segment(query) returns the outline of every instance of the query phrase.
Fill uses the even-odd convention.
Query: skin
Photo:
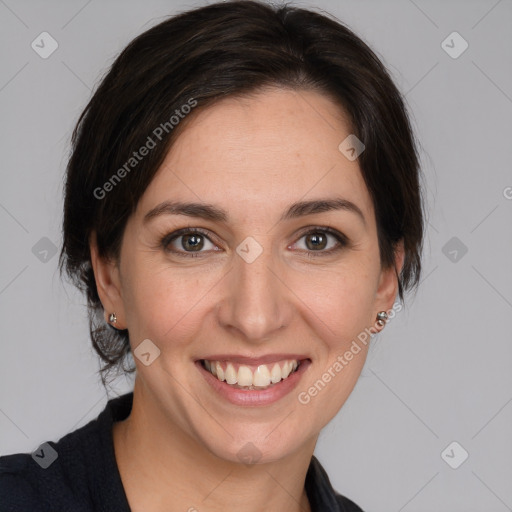
[[[148,367],[135,357],[137,368],[132,412],[125,421],[116,423],[113,430],[116,459],[131,508],[135,511],[239,510],[254,512],[263,510],[310,511],[303,483],[320,430],[337,414],[356,384],[367,355],[367,345],[308,404],[300,404],[296,395],[312,386],[365,328],[374,327],[377,312],[391,310],[399,290],[394,268],[381,269],[374,208],[356,160],[350,162],[337,147],[351,133],[342,110],[327,98],[315,92],[268,88],[251,98],[227,98],[196,115],[180,135],[127,223],[118,262],[99,258],[93,236],[91,240],[91,254],[99,294],[107,317],[111,311],[117,313],[117,328],[128,328],[133,351],[144,339],[150,339],[162,352]],[[256,357],[271,353],[305,354],[313,361],[296,389],[276,403],[261,407],[238,407],[219,397],[200,375],[193,361],[219,352]],[[144,214],[165,200],[206,202],[225,209],[230,215],[228,223],[167,214],[143,223]],[[339,197],[353,201],[363,212],[364,222],[353,212],[341,210],[318,213],[280,222],[281,213],[295,201]],[[163,236],[184,227],[203,228],[212,236],[203,237],[202,258],[182,257],[165,251],[159,243]],[[350,244],[329,255],[327,251],[339,243],[328,233],[326,246],[302,234],[309,228],[330,226],[349,238]],[[262,246],[263,253],[250,264],[238,255],[236,247],[249,235]],[[236,454],[250,441],[261,453],[256,465],[243,465]],[[179,237],[170,246],[183,254],[195,254]],[[403,263],[403,246],[396,248],[396,267],[399,272]]]

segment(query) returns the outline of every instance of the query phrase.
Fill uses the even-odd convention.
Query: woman
[[[354,502],[335,491],[313,452],[321,429],[336,415],[357,383],[373,334],[379,332],[397,309],[396,298],[417,285],[420,275],[423,220],[417,149],[403,100],[379,59],[354,33],[334,19],[311,11],[287,6],[278,8],[250,0],[217,3],[177,15],[140,35],[121,53],[95,92],[75,128],[66,179],[61,267],[87,295],[93,345],[104,362],[102,378],[133,355],[136,371],[133,393],[111,400],[98,418],[56,442],[44,443],[32,453],[0,457],[1,510],[215,511],[220,510],[361,511]]]

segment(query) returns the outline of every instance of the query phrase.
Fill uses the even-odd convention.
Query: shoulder
[[[339,512],[364,512],[358,505],[348,498],[334,491],[337,503],[339,507]]]
[[[40,512],[65,510],[61,508],[72,493],[68,486],[61,466],[55,464],[53,469],[43,467],[53,455],[49,452],[53,443],[45,443],[45,448],[42,452],[26,453],[18,453],[0,457],[0,512],[18,512],[29,511]],[[39,453],[43,466],[33,459]],[[76,512],[86,510],[77,505]]]
[[[0,512],[63,512],[69,510],[76,512],[83,512],[91,510],[89,506],[89,492],[87,478],[85,469],[80,461],[82,455],[78,452],[74,454],[75,461],[71,452],[72,445],[65,441],[54,442],[50,441],[41,445],[32,453],[17,453],[0,457]]]
[[[0,512],[14,512],[33,511],[37,512],[70,510],[69,505],[72,504],[72,510],[78,512],[89,510],[85,505],[88,501],[87,455],[83,452],[95,451],[94,429],[95,421],[66,435],[56,442],[48,441],[41,444],[31,453],[17,453],[0,457]]]
[[[30,481],[25,475],[28,465],[29,454],[15,454],[0,457],[0,495],[2,498],[0,502],[0,512],[9,512],[17,510],[28,510],[30,506],[37,511],[37,494]]]
[[[361,508],[351,500],[337,492],[333,487],[325,470],[318,459],[313,454],[305,483],[309,499],[313,509],[319,512],[335,511],[340,512],[364,512]]]
[[[56,442],[50,441],[44,442],[31,453],[18,453],[0,457],[0,512],[85,512],[93,510],[129,510],[116,464],[111,430],[113,421],[124,419],[130,412],[132,394],[127,394],[109,401],[105,408],[98,417],[80,428],[67,434]]]

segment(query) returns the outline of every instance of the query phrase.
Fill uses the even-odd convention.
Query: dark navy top
[[[32,453],[19,453],[0,457],[0,512],[131,512],[123,486],[115,457],[112,430],[113,422],[124,420],[131,412],[133,397],[133,392],[108,400],[105,408],[95,420],[61,438],[58,442],[45,442]],[[305,482],[305,489],[313,512],[364,512],[357,505],[334,490],[325,471],[316,457],[312,456]]]

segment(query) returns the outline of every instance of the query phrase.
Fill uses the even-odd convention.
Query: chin
[[[229,462],[248,465],[272,463],[287,458],[296,452],[300,447],[306,443],[305,439],[289,435],[287,438],[283,439],[283,432],[278,432],[275,426],[269,425],[257,432],[252,426],[253,435],[248,434],[246,429],[242,427],[238,434],[230,427],[228,431],[233,435],[233,439],[227,434],[223,438],[224,443],[217,439],[204,439],[205,446],[212,454],[221,459]]]

